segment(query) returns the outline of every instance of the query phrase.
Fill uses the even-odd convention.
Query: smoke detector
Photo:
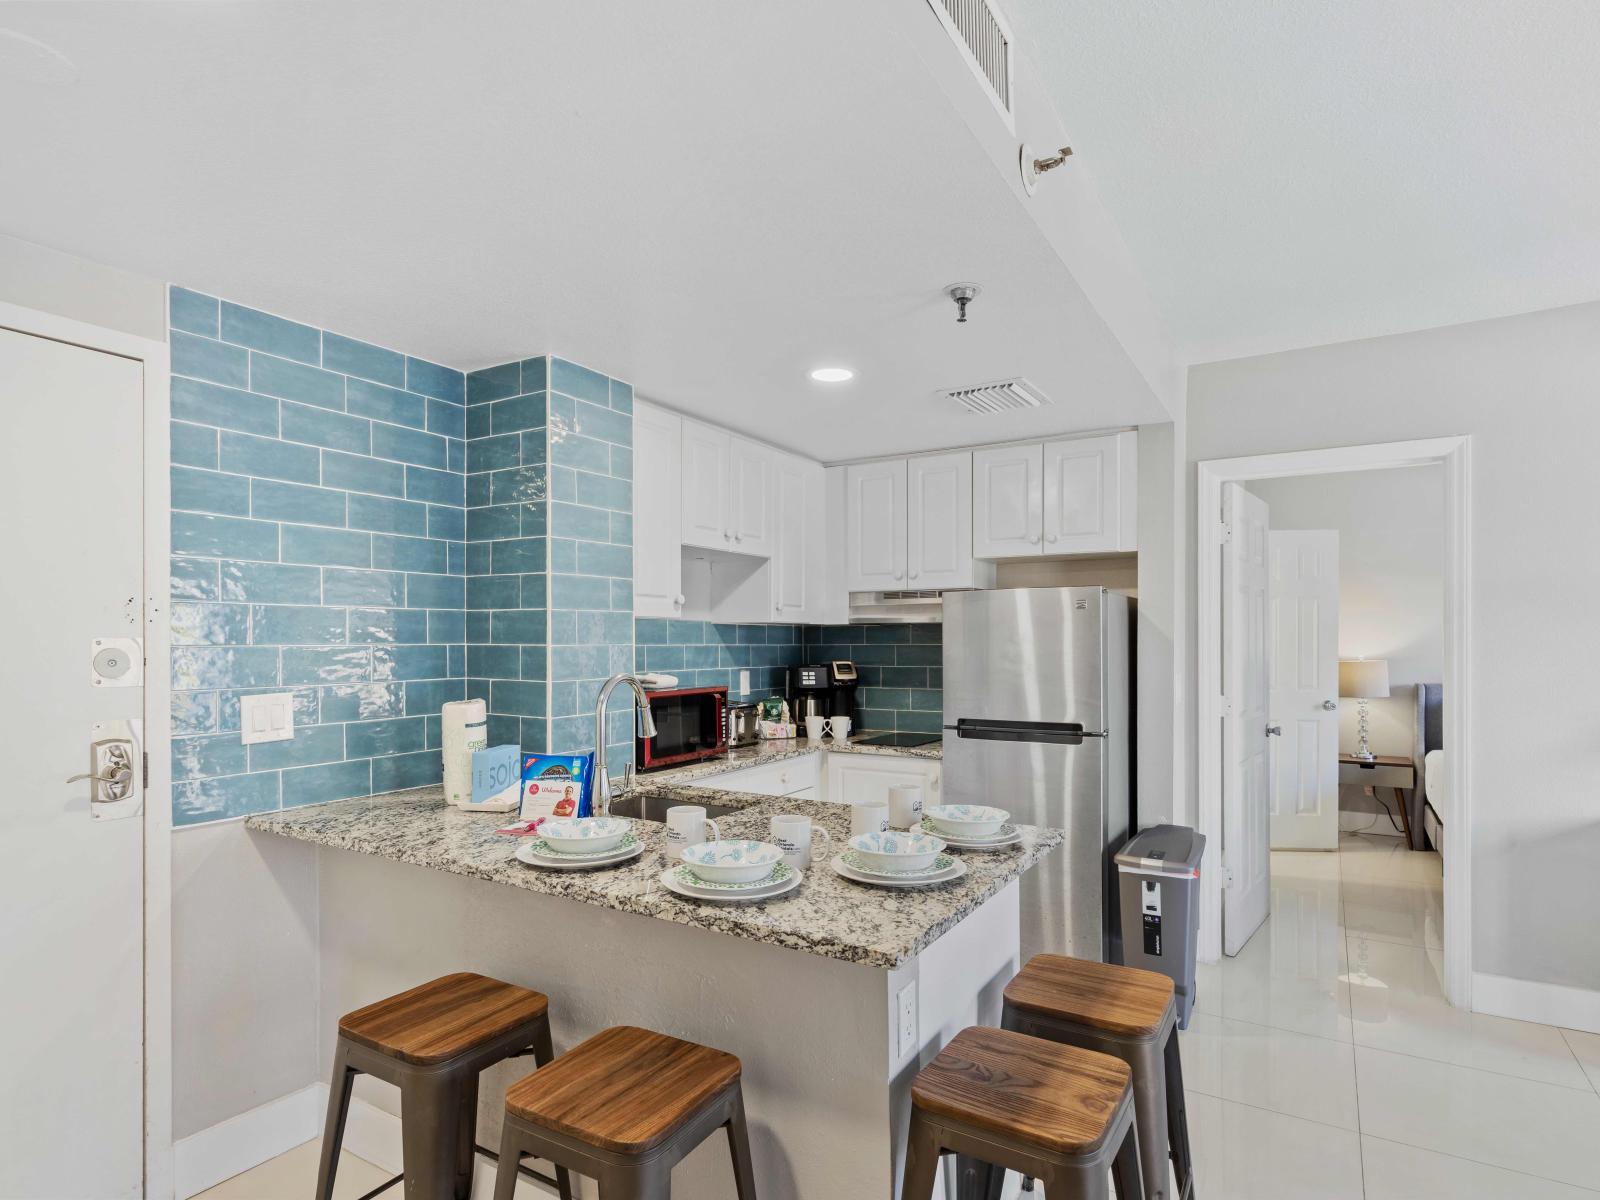
[[[1052,402],[1025,378],[1015,377],[966,387],[943,390],[939,395],[953,401],[969,412],[979,415],[995,415],[1007,412],[1041,407]]]

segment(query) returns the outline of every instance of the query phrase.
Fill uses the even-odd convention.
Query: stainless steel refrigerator
[[[1132,713],[1130,682],[1131,655],[1129,598],[1094,586],[947,593],[943,598],[944,770],[946,803],[989,803],[1010,811],[1014,821],[1064,829],[1067,842],[1021,878],[1022,960],[1042,951],[1113,962],[1118,910],[1113,855],[1129,837]]]

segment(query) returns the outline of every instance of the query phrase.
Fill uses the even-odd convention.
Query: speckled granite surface
[[[760,742],[732,750],[716,758],[651,772],[643,777],[646,782],[677,784],[820,752],[885,755],[937,760],[942,758],[942,745],[939,741],[923,747],[893,747],[860,744],[860,738],[874,736],[870,732],[855,735],[842,746],[829,737],[815,743],[804,737]]]
[[[797,891],[769,902],[729,905],[683,899],[662,888],[664,826],[653,821],[636,821],[635,830],[647,847],[641,857],[616,868],[560,873],[526,866],[514,857],[516,839],[493,833],[505,816],[462,812],[444,805],[441,788],[432,787],[259,814],[245,821],[249,829],[463,875],[846,961],[889,969],[913,957],[1061,843],[1060,832],[1022,825],[1023,843],[1008,850],[962,854],[969,873],[952,883],[914,890],[890,890],[852,883],[832,873],[824,846]],[[842,805],[646,782],[636,790],[684,803],[713,803],[738,810],[717,820],[724,837],[767,838],[771,816],[779,812],[811,815],[841,846],[848,833],[848,808]]]

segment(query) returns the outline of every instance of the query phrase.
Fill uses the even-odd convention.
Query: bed
[[[1443,701],[1441,684],[1417,684],[1416,690],[1415,742],[1413,756],[1416,774],[1416,786],[1406,801],[1412,834],[1412,849],[1434,849],[1443,854],[1443,827],[1448,815],[1448,783],[1442,743]]]

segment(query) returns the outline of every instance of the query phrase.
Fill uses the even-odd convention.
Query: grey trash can
[[[1123,964],[1165,974],[1174,980],[1180,1028],[1187,1028],[1194,1003],[1200,867],[1206,838],[1187,826],[1159,825],[1138,833],[1115,857],[1119,877]]]

